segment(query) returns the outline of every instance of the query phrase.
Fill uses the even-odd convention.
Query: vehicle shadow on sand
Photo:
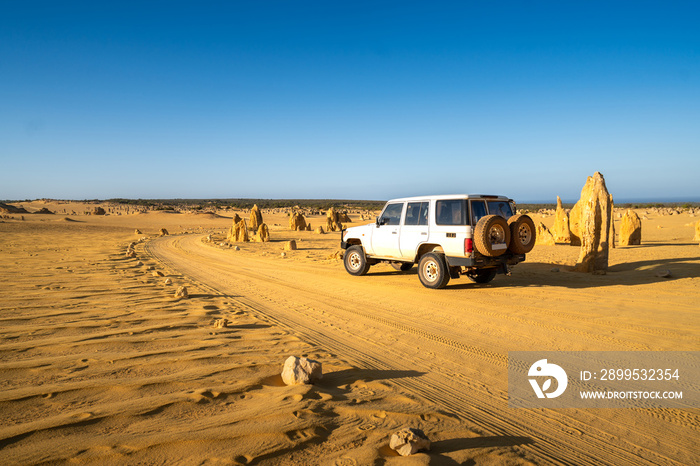
[[[700,256],[657,260],[640,261],[617,264],[609,267],[605,275],[597,275],[590,273],[575,272],[572,266],[541,262],[520,264],[513,268],[511,277],[506,277],[499,275],[491,282],[487,284],[477,284],[466,278],[462,280],[452,280],[445,289],[464,289],[522,287],[542,287],[591,288],[622,285],[628,286],[641,285],[673,281],[686,278],[699,276],[697,272]],[[670,276],[664,277],[657,275],[660,271],[670,270]]]

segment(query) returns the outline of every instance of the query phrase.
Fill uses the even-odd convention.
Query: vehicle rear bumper
[[[525,254],[512,254],[508,253],[501,256],[495,257],[478,256],[474,258],[453,256],[445,256],[449,266],[474,267],[498,267],[504,264],[511,265],[515,265],[525,260]]]

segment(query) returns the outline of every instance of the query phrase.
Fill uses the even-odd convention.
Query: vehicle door
[[[404,219],[400,229],[400,235],[399,244],[402,259],[406,259],[413,260],[419,245],[427,240],[429,231],[429,224],[428,220],[429,210],[429,201],[422,201],[408,202],[406,208]]]
[[[380,257],[395,258],[400,258],[401,255],[399,245],[399,233],[400,225],[405,203],[399,202],[397,203],[391,203],[387,205],[379,218],[372,235],[371,241],[373,254]]]

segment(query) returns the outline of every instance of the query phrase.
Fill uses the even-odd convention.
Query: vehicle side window
[[[455,199],[453,200],[438,200],[436,203],[436,223],[439,225],[466,225],[468,216],[467,213],[467,204],[465,200],[459,199]]]
[[[428,225],[428,210],[429,202],[415,202],[413,203],[408,203],[407,206],[406,215],[404,225],[411,225],[415,226],[420,225]]]
[[[380,225],[399,225],[403,208],[404,203],[397,203],[393,204],[389,204],[385,209],[380,218]]]
[[[487,215],[486,206],[485,201],[471,201],[472,219],[472,226],[476,226],[477,222],[483,217]]]
[[[506,201],[489,201],[488,203],[489,213],[492,214],[501,216],[506,219],[510,218],[513,214],[510,203]]]

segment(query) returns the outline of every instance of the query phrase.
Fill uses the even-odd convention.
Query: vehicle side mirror
[[[381,221],[380,217],[377,217],[376,220],[376,227],[378,227],[382,225],[383,223]]]

